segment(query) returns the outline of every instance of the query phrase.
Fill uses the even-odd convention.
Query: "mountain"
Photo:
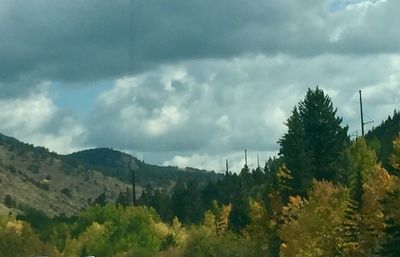
[[[70,215],[75,214],[92,202],[100,195],[105,192],[109,201],[115,201],[120,191],[125,191],[128,185],[114,178],[104,176],[99,172],[92,170],[85,170],[84,165],[78,165],[72,168],[55,153],[51,153],[46,149],[42,147],[35,147],[29,144],[25,144],[13,138],[0,134],[0,212],[14,212],[18,213],[22,210],[29,209],[34,209],[39,210],[50,216],[61,214]]]
[[[207,182],[210,180],[216,180],[223,177],[222,174],[191,168],[186,168],[182,169],[168,165],[167,167],[148,164],[128,154],[108,148],[97,148],[95,149],[90,149],[63,156],[62,158],[69,163],[75,163],[83,165],[88,169],[93,169],[102,173],[103,175],[117,178],[123,182],[130,183],[131,179],[131,168],[135,169],[135,179],[137,183],[142,186],[151,185],[154,187],[167,187],[179,180],[186,182],[192,180],[196,180],[201,183]]]
[[[120,193],[126,191],[131,188],[129,163],[131,159],[131,165],[136,171],[137,181],[136,185],[137,196],[141,193],[143,187],[148,184],[158,187],[170,187],[179,179],[185,181],[196,179],[203,181],[217,179],[220,175],[203,171],[187,169],[181,170],[175,167],[162,167],[147,164],[130,155],[115,150],[104,148],[87,150],[68,155],[60,155],[50,151],[43,147],[36,147],[30,144],[23,143],[14,138],[6,136],[0,133],[0,213],[7,213],[12,212],[17,214],[32,209],[38,210],[50,216],[64,214],[68,216],[76,214],[82,209],[93,203],[105,194],[107,201],[114,202]]]
[[[395,110],[392,116],[389,115],[387,119],[382,122],[379,126],[375,127],[367,133],[365,137],[370,147],[371,147],[376,151],[378,159],[379,159],[386,169],[391,170],[389,162],[389,157],[393,150],[393,141],[395,137],[399,135],[400,131],[400,112]]]

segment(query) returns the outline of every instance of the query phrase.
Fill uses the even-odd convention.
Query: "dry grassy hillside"
[[[60,159],[58,155],[51,153],[44,149],[21,143],[14,139],[1,135],[0,142],[0,212],[5,213],[12,212],[17,213],[25,207],[31,207],[42,211],[51,216],[63,213],[67,215],[72,215],[92,202],[101,194],[105,191],[109,201],[115,201],[120,191],[126,191],[128,185],[115,178],[107,177],[96,171],[92,170],[87,170],[82,166],[79,165],[74,167],[67,165]]]

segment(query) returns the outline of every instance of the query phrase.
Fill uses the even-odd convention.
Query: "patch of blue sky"
[[[114,83],[111,81],[102,81],[95,84],[84,86],[74,87],[64,86],[59,83],[54,83],[50,91],[51,96],[55,104],[61,109],[72,111],[78,114],[82,114],[86,113],[92,109],[98,96],[103,92],[110,89]]]
[[[350,4],[358,3],[363,1],[365,0],[332,0],[329,7],[329,10],[333,12],[340,11],[344,9]]]

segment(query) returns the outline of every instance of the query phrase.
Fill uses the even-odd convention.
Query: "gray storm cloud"
[[[284,54],[306,57],[329,53],[348,54],[378,54],[384,52],[398,52],[400,37],[396,26],[399,22],[398,12],[400,5],[399,1],[363,1],[338,11],[330,10],[333,1],[266,1],[262,0],[246,1],[241,0],[219,1],[190,1],[178,0],[166,1],[154,0],[144,1],[134,0],[104,1],[60,1],[40,0],[34,1],[10,0],[0,0],[0,32],[2,36],[0,43],[0,82],[5,94],[12,91],[8,85],[14,85],[14,90],[19,85],[28,86],[44,80],[49,80],[81,84],[101,80],[119,78],[128,74],[130,59],[133,73],[137,74],[161,64],[196,59],[212,58],[225,59],[250,53],[269,55]]]

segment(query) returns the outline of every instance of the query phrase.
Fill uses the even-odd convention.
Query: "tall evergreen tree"
[[[280,153],[283,157],[283,161],[285,162],[287,168],[292,172],[293,180],[293,189],[295,194],[304,195],[306,189],[311,185],[312,179],[312,173],[307,172],[311,165],[311,159],[312,157],[307,146],[304,129],[300,115],[296,106],[292,112],[291,117],[287,120],[285,124],[288,128],[288,132],[279,140],[280,147]]]
[[[336,116],[337,109],[333,109],[333,104],[329,96],[325,95],[322,89],[317,88],[314,90],[309,89],[304,100],[299,103],[299,112],[303,125],[306,143],[308,147],[308,151],[312,154],[311,163],[311,171],[315,178],[321,180],[323,179],[330,180],[334,179],[337,169],[341,167],[339,160],[348,140],[347,132],[348,127],[341,127],[342,119]]]
[[[339,229],[342,233],[342,243],[338,245],[338,249],[341,254],[340,256],[364,256],[366,252],[362,244],[363,239],[360,237],[365,231],[363,220],[364,218],[361,211],[363,207],[364,185],[372,173],[377,161],[376,160],[375,152],[368,148],[364,138],[360,138],[351,145],[350,150],[350,159],[351,161],[349,167],[350,174],[349,175],[349,181],[350,193],[343,224]],[[375,231],[369,231],[372,233]]]
[[[341,127],[342,119],[336,116],[337,110],[333,106],[331,99],[318,87],[314,90],[308,89],[306,96],[294,109],[291,116],[287,121],[288,132],[278,141],[280,145],[280,153],[288,167],[292,171],[292,175],[295,179],[296,191],[305,192],[306,188],[311,182],[311,177],[321,180],[335,180],[339,171],[343,169],[342,156],[347,143],[349,140],[347,133],[348,127]]]
[[[119,205],[126,207],[131,205],[132,201],[131,198],[131,194],[128,187],[127,187],[125,192],[120,192],[116,200],[116,204]]]
[[[292,188],[293,182],[293,178],[289,169],[284,165],[283,164],[278,170],[276,174],[276,179],[275,177],[277,189],[282,198],[284,202],[288,201],[290,195],[293,195],[293,186]]]
[[[384,208],[385,222],[385,240],[382,244],[379,252],[380,256],[387,257],[395,257],[399,255],[400,251],[400,224],[399,219],[400,195],[400,190],[398,189],[392,192],[388,192],[386,197],[382,200],[382,204],[386,207]]]
[[[390,156],[390,164],[393,169],[396,173],[398,175],[400,175],[400,135],[398,135],[393,141],[393,150],[391,155]]]
[[[381,256],[386,257],[395,257],[399,256],[400,250],[400,224],[397,224],[394,219],[390,218],[388,218],[385,222],[385,232],[387,236],[387,240],[382,246],[382,248],[380,252]]]

